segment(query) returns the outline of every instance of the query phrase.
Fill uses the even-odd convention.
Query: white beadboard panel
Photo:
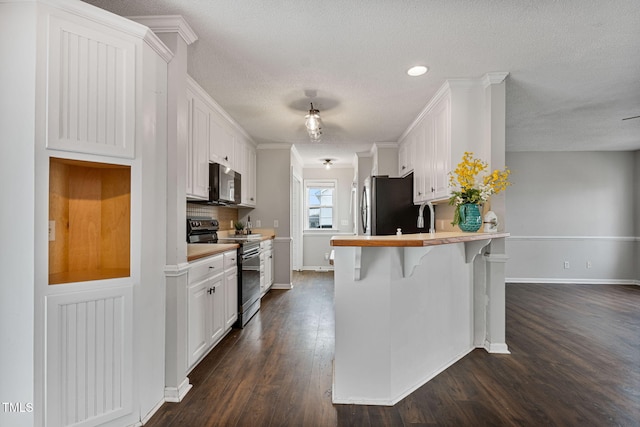
[[[135,154],[135,79],[136,43],[121,36],[109,36],[114,32],[106,28],[90,28],[59,16],[50,16],[49,23],[47,82],[47,148],[128,158],[133,158]]]
[[[46,297],[47,312],[46,341],[47,354],[46,379],[46,414],[47,426],[95,426],[131,413],[132,409],[132,364],[133,360],[132,341],[132,330],[133,314],[132,309],[133,287],[128,286],[53,295]]]

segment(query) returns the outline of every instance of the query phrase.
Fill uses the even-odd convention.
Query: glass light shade
[[[321,126],[321,120],[319,114],[315,113],[311,113],[305,116],[305,125],[308,130],[308,131],[312,131],[319,130]]]

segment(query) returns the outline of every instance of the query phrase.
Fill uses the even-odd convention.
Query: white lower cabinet
[[[268,292],[274,281],[274,267],[273,244],[273,240],[266,240],[261,243],[261,254],[260,258],[261,263],[260,268],[261,275],[260,279],[261,295],[262,296]]]
[[[187,305],[187,323],[188,369],[190,369],[206,355],[221,339],[230,329],[237,317],[237,269],[235,265],[236,251],[230,251],[223,254],[217,255],[192,263],[189,270],[189,279]],[[233,260],[233,266],[226,265],[226,260]]]
[[[237,262],[237,253],[234,251],[224,253],[224,266],[225,270],[224,274],[225,280],[225,318],[224,325],[226,330],[230,329],[236,321],[238,317],[238,285]]]

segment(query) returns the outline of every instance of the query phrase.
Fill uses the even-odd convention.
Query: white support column
[[[166,295],[165,396],[166,401],[180,401],[191,387],[186,376],[187,305],[186,296],[187,278],[186,211],[186,188],[188,129],[188,110],[186,94],[187,76],[187,46],[197,40],[197,36],[181,16],[167,16],[129,17],[129,18],[149,27],[172,52],[174,56],[168,65],[167,80],[167,204],[165,288]]]
[[[496,239],[500,244],[492,244],[490,248],[490,253],[484,255],[486,262],[486,294],[487,298],[486,315],[486,333],[484,345],[485,349],[490,353],[499,353],[510,354],[506,341],[506,335],[505,266],[508,258],[504,253],[504,239]]]

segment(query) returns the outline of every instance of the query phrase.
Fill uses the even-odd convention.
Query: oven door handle
[[[243,254],[242,259],[244,261],[254,258],[258,257],[260,256],[260,252],[259,250],[257,251],[251,251],[253,252]]]

